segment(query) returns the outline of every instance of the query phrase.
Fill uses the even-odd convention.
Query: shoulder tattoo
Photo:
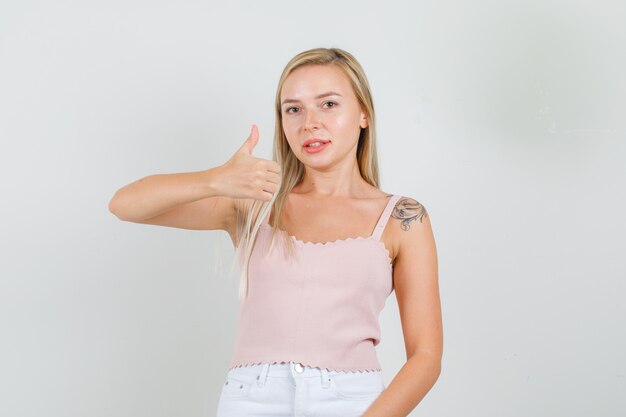
[[[401,228],[406,231],[410,229],[410,222],[419,218],[421,224],[423,216],[428,216],[427,212],[423,205],[413,199],[402,197],[395,205],[392,212],[392,217],[401,220]]]

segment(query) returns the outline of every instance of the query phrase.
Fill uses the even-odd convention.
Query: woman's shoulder
[[[427,210],[422,203],[412,196],[402,195],[397,195],[397,199],[390,216],[400,221],[402,230],[409,230],[411,222],[416,221],[422,223],[424,218],[428,216]]]
[[[394,194],[397,198],[390,211],[388,221],[390,224],[388,234],[391,250],[391,256],[395,266],[396,256],[404,249],[411,251],[417,246],[420,246],[425,236],[431,233],[431,228],[428,213],[423,204],[416,198],[412,196],[400,194]]]

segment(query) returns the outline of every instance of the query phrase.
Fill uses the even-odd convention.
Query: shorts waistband
[[[280,363],[267,363],[247,365],[229,369],[228,374],[228,379],[235,375],[257,381],[257,383],[260,387],[264,386],[268,378],[290,378],[296,382],[303,379],[316,378],[320,380],[322,388],[327,389],[330,385],[332,378],[338,375],[360,371],[331,371],[325,368],[313,367],[296,362],[291,361]],[[371,373],[379,373],[382,371],[361,371]]]
[[[257,374],[261,373],[261,372],[268,376],[275,377],[313,378],[318,378],[325,375],[332,375],[354,373],[360,373],[367,372],[369,373],[381,371],[340,371],[330,370],[326,368],[314,367],[302,364],[297,362],[289,361],[290,362],[276,363],[267,363],[247,365],[231,368],[228,372],[230,373],[235,371],[240,372],[249,372]]]

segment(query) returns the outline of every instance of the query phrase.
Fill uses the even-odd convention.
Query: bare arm
[[[241,199],[254,199],[269,201],[278,188],[280,180],[280,166],[274,161],[254,157],[251,152],[258,141],[258,129],[253,125],[251,134],[241,147],[225,164],[217,167],[195,172],[150,175],[127,185],[118,190],[109,203],[109,210],[121,220],[132,222],[198,230],[227,230],[233,237],[236,220],[236,211]]]
[[[439,291],[438,262],[436,247],[429,214],[421,203],[411,198],[404,197],[397,202],[392,214],[394,227],[402,228],[399,246],[393,273],[394,287],[398,304],[404,339],[407,361],[391,382],[363,415],[363,417],[406,417],[418,405],[434,385],[441,374],[441,362],[443,351],[443,331]]]
[[[235,214],[234,199],[219,195],[217,183],[220,179],[220,167],[196,172],[150,175],[125,186],[117,191],[109,203],[109,210],[121,220],[139,223],[160,225],[187,229],[202,230],[228,230],[229,218]]]

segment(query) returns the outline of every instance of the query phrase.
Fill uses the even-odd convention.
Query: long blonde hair
[[[283,85],[288,76],[298,68],[309,65],[334,65],[341,69],[348,77],[358,101],[368,120],[368,126],[361,129],[357,149],[357,157],[360,174],[365,181],[378,188],[379,184],[378,158],[376,148],[375,117],[374,107],[369,84],[361,65],[351,54],[338,48],[315,48],[300,53],[291,59],[284,69],[278,83],[275,101],[275,129],[272,159],[280,164],[281,170],[281,182],[279,188],[270,201],[248,200],[246,204],[240,204],[237,211],[237,236],[241,236],[236,251],[235,259],[239,261],[241,268],[239,291],[239,299],[248,295],[248,266],[259,227],[270,211],[274,213],[274,223],[272,227],[271,241],[272,245],[276,236],[281,234],[290,257],[294,254],[294,243],[285,233],[281,233],[281,215],[284,201],[294,187],[302,182],[305,172],[304,166],[291,150],[282,126],[282,115],[280,97]]]

